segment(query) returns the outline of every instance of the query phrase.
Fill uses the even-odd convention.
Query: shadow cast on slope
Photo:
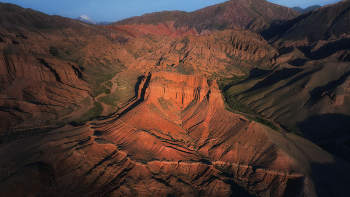
[[[305,59],[297,58],[295,59],[290,61],[289,64],[296,67],[300,67],[306,65],[304,64],[310,60]]]
[[[292,68],[282,68],[281,70],[277,70],[268,75],[262,80],[257,83],[252,87],[244,92],[244,93],[248,93],[262,88],[266,88],[271,86],[280,81],[287,79],[292,76],[297,74],[303,70],[304,69]]]
[[[331,81],[325,85],[316,87],[311,91],[310,92],[310,98],[308,102],[306,103],[310,103],[311,106],[321,99],[324,94],[326,94],[332,99],[333,96],[331,95],[333,90],[337,87],[345,83],[347,79],[350,75],[350,71],[348,71],[336,80]]]
[[[138,77],[138,80],[136,84],[135,85],[135,95],[134,99],[140,98],[137,100],[131,105],[120,113],[119,116],[123,116],[125,114],[130,111],[144,101],[145,93],[151,79],[151,75],[147,75],[149,76],[142,76]],[[140,87],[143,79],[145,79],[146,80],[143,87]],[[139,93],[140,91],[140,95],[138,95]],[[139,89],[142,88],[141,90]]]
[[[350,138],[350,116],[345,115],[341,114],[325,114],[321,115],[314,115],[310,117],[306,120],[297,124],[297,126],[304,135],[306,139],[311,141],[319,146],[323,149],[345,160],[350,161],[350,148],[346,144],[346,139]]]
[[[310,54],[308,58],[314,59],[317,60],[323,59],[329,57],[335,53],[339,51],[346,50],[348,50],[350,45],[350,38],[344,38],[346,39],[342,39],[332,42],[328,43],[324,45],[315,51]]]
[[[342,114],[325,114],[323,115],[316,115],[312,116],[305,121],[298,124],[298,128],[304,133],[305,137],[325,150],[334,155],[328,155],[327,153],[319,154],[319,152],[315,152],[310,159],[312,159],[317,162],[310,163],[310,169],[309,174],[314,184],[314,189],[318,197],[341,196],[349,196],[350,190],[350,162],[350,149],[346,143],[346,139],[350,139],[350,117]]]
[[[276,21],[272,24],[271,24],[269,28],[265,30],[260,33],[263,38],[268,41],[275,41],[282,37],[289,32],[292,27],[308,17],[313,13],[309,12],[309,13],[303,14],[293,19],[289,20],[280,21]]]
[[[311,163],[311,171],[310,176],[314,183],[314,188],[316,193],[318,197],[332,197],[330,196],[344,197],[349,196],[350,190],[350,176],[349,178],[350,172],[350,163],[347,162],[337,157],[333,156],[334,163]]]
[[[223,88],[223,92],[225,92],[230,88],[235,85],[241,84],[246,82],[252,79],[258,78],[262,78],[272,73],[274,71],[270,70],[265,70],[257,68],[253,68],[250,72],[248,77],[245,79],[236,83],[234,83],[227,85]]]

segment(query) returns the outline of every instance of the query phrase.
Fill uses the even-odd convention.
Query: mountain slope
[[[278,54],[271,60],[273,71],[262,74],[257,78],[253,78],[230,88],[229,91],[236,100],[248,105],[256,110],[277,121],[291,129],[295,128],[301,131],[293,130],[331,153],[350,161],[350,150],[347,144],[349,133],[350,108],[349,79],[350,54],[349,49],[350,32],[348,30],[348,21],[350,1],[343,1],[302,15],[296,18],[272,27],[262,34],[266,37],[271,37],[270,42],[278,49]]]
[[[325,6],[321,8],[311,12],[306,13],[288,21],[273,24],[270,29],[269,29],[261,33],[265,39],[269,40],[273,38],[273,42],[281,38],[281,41],[290,40],[301,40],[307,38],[308,42],[310,43],[327,38],[331,35],[338,37],[343,33],[348,34],[350,33],[350,25],[346,22],[349,21],[350,13],[349,11],[350,3],[349,1],[344,1],[331,5]]]
[[[127,90],[114,88],[116,73],[128,68],[143,72],[149,69],[165,69],[190,74],[223,76],[242,75],[260,62],[266,66],[270,65],[268,59],[275,55],[275,50],[259,35],[246,31],[227,31],[214,33],[207,37],[200,37],[190,36],[175,38],[170,38],[165,36],[189,34],[193,31],[166,31],[162,33],[159,29],[165,30],[163,26],[152,29],[145,27],[133,27],[137,33],[133,33],[129,27],[110,30],[106,27],[102,28],[90,25],[74,20],[57,16],[49,16],[42,13],[9,4],[1,4],[3,9],[2,15],[12,19],[10,23],[4,19],[0,39],[2,63],[1,82],[0,86],[2,98],[1,116],[4,120],[1,125],[2,129],[23,127],[39,125],[48,126],[54,124],[58,125],[72,121],[79,120],[79,116],[83,116],[85,121],[90,118],[89,109],[99,112],[102,107],[96,103],[101,103],[104,109],[103,114],[107,115],[109,110],[115,110],[117,103],[119,108],[134,96],[133,85],[126,86]],[[73,87],[86,91],[77,95],[79,99],[75,98],[61,99],[59,107],[54,97],[55,91],[47,87],[47,83],[51,86],[67,85],[70,92],[81,92],[69,89]],[[21,23],[29,18],[33,18],[32,22]],[[18,94],[10,93],[13,88],[17,89]],[[147,32],[155,33],[160,35],[147,35]],[[62,93],[58,95],[65,95],[69,97],[70,93]],[[36,21],[41,21],[42,25],[38,26]],[[107,82],[112,83],[111,87],[106,86]],[[128,78],[124,84],[130,83]],[[90,107],[81,107],[85,104]],[[112,90],[112,95],[108,94]],[[14,134],[10,132],[8,136]],[[168,26],[170,30],[172,26]]]
[[[264,0],[251,0],[247,1],[243,0],[231,0],[226,2],[201,9],[190,13],[177,11],[153,13],[144,15],[139,17],[134,17],[116,22],[111,24],[113,26],[131,24],[156,24],[171,21],[175,21],[175,27],[179,28],[183,27],[194,28],[200,33],[207,29],[211,31],[215,30],[234,29],[246,29],[250,23],[254,23],[254,25],[250,25],[249,29],[253,31],[258,32],[269,27],[273,20],[282,20],[294,18],[299,15],[299,13],[289,8],[270,3]]]
[[[187,196],[234,196],[316,196],[341,196],[349,193],[347,175],[350,171],[348,163],[333,157],[313,144],[295,135],[279,133],[243,117],[225,110],[220,92],[215,82],[203,77],[164,72],[147,73],[140,80],[137,98],[118,113],[105,120],[97,121],[94,126],[89,125],[74,127],[68,125],[62,128],[54,130],[47,135],[22,140],[18,143],[9,143],[0,146],[0,157],[5,158],[0,161],[2,168],[0,190],[0,196],[43,195],[41,196],[100,196],[104,195],[119,196],[147,196],[151,195],[162,196],[170,195]],[[319,188],[327,184],[327,190],[322,193]],[[31,181],[23,181],[30,177]],[[322,172],[328,172],[324,176]]]
[[[128,56],[124,55],[113,54],[109,51],[121,51],[121,48],[112,43],[109,31],[90,26],[78,21],[56,16],[51,16],[28,9],[24,9],[16,5],[0,3],[1,18],[0,37],[0,86],[1,104],[0,115],[2,120],[0,124],[1,129],[9,132],[5,136],[13,136],[12,129],[20,124],[23,128],[37,126],[47,127],[60,125],[76,119],[85,114],[87,119],[92,117],[87,114],[89,109],[100,111],[99,105],[95,104],[92,97],[103,89],[100,85],[110,74],[103,73],[115,72],[123,68],[121,65]],[[104,47],[93,53],[96,49],[100,47],[102,42]]]

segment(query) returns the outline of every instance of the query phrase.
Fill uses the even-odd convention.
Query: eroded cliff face
[[[8,165],[4,160],[0,163],[6,173],[0,175],[2,180],[0,196],[10,194],[17,196],[24,194],[41,195],[63,195],[70,196],[78,194],[88,196],[100,195],[125,196],[136,195],[140,196],[155,195],[164,196],[168,195],[191,196],[229,196],[236,195],[281,196],[287,191],[294,191],[295,196],[305,194],[307,185],[305,177],[293,159],[280,149],[266,133],[266,128],[241,116],[225,110],[221,94],[215,82],[201,76],[190,76],[160,71],[145,74],[138,91],[138,99],[110,118],[99,122],[94,126],[88,125],[72,128],[65,127],[53,131],[49,136],[43,137],[33,144],[23,143],[18,150],[22,152]],[[22,184],[23,177],[32,176],[34,182],[43,184],[39,186],[28,184]],[[10,149],[12,144],[7,144],[2,150]],[[48,179],[52,183],[51,187],[45,183]],[[6,159],[12,155],[4,155]],[[27,160],[20,160],[24,156]]]
[[[247,71],[253,67],[251,64],[258,61],[266,64],[267,60],[276,53],[274,49],[268,45],[266,41],[256,34],[245,31],[228,31],[212,33],[208,31],[205,37],[185,27],[175,29],[173,22],[156,25],[145,25],[121,27],[112,31],[100,29],[78,22],[72,22],[58,29],[49,26],[50,31],[33,31],[23,28],[20,23],[0,29],[0,58],[2,62],[0,68],[1,74],[0,83],[2,103],[4,107],[0,112],[5,121],[1,124],[0,128],[8,128],[16,126],[31,126],[39,124],[44,126],[77,120],[93,107],[94,102],[99,101],[93,98],[103,93],[103,84],[118,72],[129,69],[143,72],[147,70],[165,70],[187,74],[194,74],[202,76],[209,76],[214,75],[221,76],[244,75],[243,70]],[[144,32],[133,36],[129,35],[131,29]],[[129,33],[125,34],[127,28]]]
[[[296,172],[298,168],[293,159],[277,147],[275,143],[265,134],[265,130],[258,124],[250,121],[243,117],[229,112],[224,109],[222,97],[215,81],[209,81],[206,77],[194,76],[188,76],[175,73],[159,72],[146,74],[139,88],[140,104],[121,113],[120,117],[112,118],[104,123],[97,126],[95,132],[98,137],[116,145],[118,149],[126,152],[132,160],[144,163],[147,169],[147,173],[164,181],[171,186],[177,185],[171,177],[176,177],[193,186],[204,195],[230,195],[235,193],[226,181],[231,180],[233,184],[237,184],[253,194],[262,196],[267,194],[282,195],[289,183],[294,181],[298,183],[295,189],[302,193],[304,186],[304,174]],[[252,187],[246,184],[253,181],[260,183]],[[168,186],[167,191],[177,191],[177,189]],[[268,185],[278,184],[279,186],[273,188]],[[188,172],[183,172],[182,168],[189,168]],[[199,161],[203,163],[191,163],[190,161]],[[223,173],[228,173],[225,179]]]
[[[206,36],[188,36],[175,39],[163,36],[152,35],[140,36],[127,42],[124,47],[135,56],[135,61],[129,65],[139,70],[160,69],[165,69],[178,72],[184,74],[188,74],[205,75],[210,76],[214,74],[221,76],[236,75],[244,75],[243,71],[247,71],[255,67],[252,65],[258,62],[263,66],[267,66],[271,65],[269,59],[273,57],[277,54],[276,50],[269,45],[260,35],[247,31],[242,31],[226,30],[228,31],[216,32]]]
[[[157,72],[153,74],[149,73],[150,81],[147,87],[140,87],[140,89],[146,88],[145,92],[144,99],[151,103],[157,102],[158,98],[162,98],[167,101],[170,100],[176,103],[176,107],[180,110],[184,110],[190,103],[195,102],[201,102],[205,99],[212,102],[217,102],[222,105],[222,100],[221,96],[220,91],[216,91],[217,87],[216,83],[208,81],[207,78],[193,75],[188,76],[175,73],[161,72]],[[143,79],[147,81],[147,78]],[[213,87],[209,86],[212,85]]]
[[[26,43],[18,42],[16,44],[4,42],[0,43],[3,50],[0,54],[0,92],[1,97],[0,104],[2,107],[0,114],[2,120],[0,124],[1,129],[12,127],[20,123],[27,121],[26,125],[41,124],[48,124],[53,120],[63,116],[68,113],[68,111],[80,108],[78,103],[84,99],[90,97],[89,94],[90,89],[87,84],[82,78],[82,72],[76,64],[49,57],[41,56],[35,56],[27,53],[28,49]]]
[[[94,107],[94,100],[95,92],[110,74],[114,74],[130,62],[134,61],[134,57],[121,46],[113,43],[112,32],[99,29],[77,21],[57,16],[50,16],[9,4],[1,4],[0,8],[1,16],[7,16],[1,20],[0,35],[0,119],[0,132],[6,132],[18,129],[38,127],[53,127],[77,120]]]

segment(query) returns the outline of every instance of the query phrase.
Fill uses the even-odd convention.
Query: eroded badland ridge
[[[93,25],[58,16],[51,16],[11,4],[0,3],[0,158],[0,196],[345,196],[349,194],[350,155],[349,62],[349,1],[344,1],[302,14],[288,8],[260,0],[232,0],[189,13],[177,11],[153,13],[127,19],[105,26]]]

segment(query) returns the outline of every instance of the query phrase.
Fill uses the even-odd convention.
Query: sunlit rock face
[[[118,113],[105,120],[98,121],[95,125],[87,124],[83,126],[73,127],[68,125],[50,132],[50,134],[30,140],[25,139],[17,148],[18,154],[4,154],[15,145],[11,143],[2,146],[2,160],[0,164],[6,172],[1,177],[0,195],[5,196],[10,194],[14,196],[29,195],[59,195],[72,196],[77,194],[86,196],[103,195],[119,196],[146,195],[157,195],[164,196],[172,194],[183,196],[212,196],[253,195],[264,196],[268,195],[281,196],[286,192],[291,190],[298,195],[306,192],[307,183],[296,162],[277,146],[275,142],[267,135],[268,129],[241,116],[225,110],[221,94],[216,83],[202,76],[185,75],[161,71],[157,72],[147,72],[140,81],[136,99]],[[32,178],[31,184],[22,182],[28,175]],[[9,166],[7,161],[12,161]]]
[[[295,162],[287,154],[280,150],[272,140],[265,134],[265,130],[258,124],[252,122],[241,116],[229,112],[224,109],[222,97],[215,81],[211,81],[204,77],[165,72],[156,72],[154,73],[146,73],[142,81],[138,92],[139,100],[137,105],[122,112],[120,116],[109,120],[95,128],[95,133],[99,134],[99,139],[103,139],[116,145],[119,151],[125,152],[132,161],[144,163],[147,173],[153,176],[158,176],[172,186],[167,189],[171,192],[178,183],[170,177],[177,177],[182,180],[188,176],[193,178],[186,179],[186,183],[192,185],[202,191],[206,195],[228,195],[234,193],[225,182],[223,175],[223,170],[239,181],[235,182],[253,194],[263,195],[267,191],[277,195],[282,195],[290,180],[294,180],[299,183],[297,187],[298,191],[302,191],[305,186],[303,174],[297,172],[289,173],[297,169]],[[260,183],[253,187],[246,185],[246,181],[256,181]],[[269,185],[278,183],[279,187],[272,189]],[[223,189],[218,191],[215,186]],[[183,170],[188,167],[188,172]],[[204,173],[196,179],[200,173]],[[207,180],[210,184],[204,184]],[[214,180],[209,180],[217,176]]]

